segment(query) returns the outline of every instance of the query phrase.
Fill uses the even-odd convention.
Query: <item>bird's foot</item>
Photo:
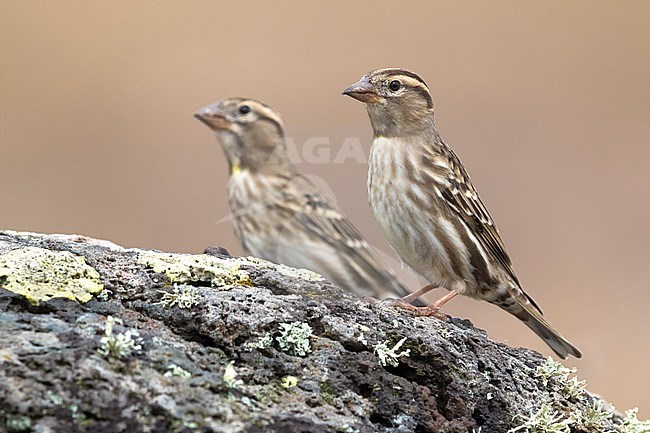
[[[450,316],[446,314],[439,311],[444,304],[455,297],[459,293],[455,290],[451,290],[451,291],[434,303],[430,305],[423,307],[417,307],[415,314],[417,316],[429,317],[433,316],[441,320],[447,320]]]
[[[447,314],[440,312],[440,306],[431,305],[422,307],[413,305],[402,299],[392,299],[378,300],[370,297],[371,302],[377,305],[381,308],[395,308],[405,310],[407,311],[416,317],[435,317],[441,320],[446,320],[450,317]]]
[[[422,307],[414,307],[413,314],[417,317],[435,317],[441,320],[446,321],[450,316],[447,314],[440,311],[441,306],[433,304],[434,305],[430,305]]]
[[[422,307],[417,307],[402,299],[388,299],[380,300],[374,299],[375,305],[376,303],[379,307],[386,308],[398,308],[413,312]]]
[[[388,307],[404,309],[410,312],[417,317],[435,317],[441,320],[446,321],[450,316],[439,311],[444,304],[453,298],[459,293],[455,290],[452,290],[433,304],[423,307],[415,306],[410,303],[413,300],[411,295],[400,299],[392,299],[380,300],[373,298],[366,298],[371,302],[381,307]],[[421,291],[425,289],[431,290],[430,285],[420,290]]]

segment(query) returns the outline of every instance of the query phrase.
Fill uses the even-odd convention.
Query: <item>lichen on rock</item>
[[[316,272],[302,268],[295,268],[282,264],[278,264],[259,258],[248,256],[250,257],[244,257],[232,258],[233,262],[242,264],[243,265],[253,265],[258,268],[274,270],[287,277],[298,278],[308,281],[323,281],[326,279]]]
[[[84,303],[92,299],[93,295],[100,293],[103,289],[99,273],[92,267],[87,264],[84,258],[67,251],[52,251],[37,247],[24,247],[9,252],[0,256],[0,283],[5,289],[24,296],[33,306],[57,297],[65,298]]]
[[[419,317],[347,294],[316,275],[255,259],[205,255],[172,254],[136,249],[122,249],[88,239],[0,232],[0,431],[157,432],[220,432],[243,433],[279,432],[438,433],[490,433],[548,431],[639,433],[648,431],[648,422],[638,420],[634,411],[621,415],[584,390],[574,387],[567,369],[535,352],[494,342],[467,320]],[[34,309],[7,285],[18,271],[9,271],[6,258],[31,252],[42,258],[44,250],[58,259],[65,256],[77,267],[82,256],[99,274],[111,296],[84,303],[53,298]],[[38,277],[45,265],[37,263],[27,270]]]
[[[151,251],[141,251],[138,255],[138,262],[152,268],[154,272],[166,274],[173,283],[208,282],[214,287],[247,286],[252,284],[248,273],[240,268],[239,263],[233,260],[219,258],[204,254],[200,255],[182,254],[162,253]]]

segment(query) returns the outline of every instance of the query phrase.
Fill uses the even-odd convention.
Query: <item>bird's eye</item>
[[[394,80],[390,82],[389,85],[390,90],[394,91],[398,91],[401,87],[401,85],[400,81],[396,80]]]
[[[251,110],[249,106],[247,105],[241,105],[238,110],[240,114],[244,115],[249,113]]]

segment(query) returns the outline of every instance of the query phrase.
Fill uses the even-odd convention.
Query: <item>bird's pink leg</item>
[[[449,301],[455,297],[459,293],[455,290],[451,290],[451,291],[434,303],[428,306],[424,307],[415,307],[414,312],[416,316],[434,316],[438,317],[439,311],[442,306]]]
[[[391,299],[380,301],[382,304],[387,305],[393,307],[401,308],[409,311],[414,312],[418,315],[418,310],[428,307],[420,307],[411,305],[412,302],[424,295],[430,291],[440,287],[431,284],[427,284],[427,285],[412,293],[402,298],[396,299]]]
[[[417,299],[424,295],[430,291],[435,289],[439,287],[430,284],[428,284],[416,291],[400,299],[404,302],[410,304]]]

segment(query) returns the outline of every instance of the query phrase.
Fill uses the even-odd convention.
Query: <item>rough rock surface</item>
[[[117,247],[113,244],[77,236],[55,236],[0,232],[0,257],[11,251],[40,249],[71,252],[97,271],[105,290],[85,303],[58,296],[35,304],[20,294],[3,288],[11,273],[0,266],[0,431],[17,432],[427,432],[505,432],[520,425],[544,403],[554,409],[572,431],[602,431],[622,421],[615,414],[602,422],[603,430],[567,420],[570,413],[585,413],[595,400],[586,393],[569,397],[558,382],[541,380],[534,372],[545,361],[539,353],[494,342],[468,321],[455,319],[415,318],[401,311],[352,297],[313,274],[271,265],[263,261],[204,255],[184,256]],[[283,324],[310,325],[311,337],[282,334]],[[384,343],[389,350],[405,338],[396,355],[408,350],[408,356],[394,357],[375,347]],[[156,257],[179,263],[176,270],[151,264]],[[223,263],[223,275],[232,275],[234,280],[214,277]],[[382,353],[389,362],[380,363]]]

